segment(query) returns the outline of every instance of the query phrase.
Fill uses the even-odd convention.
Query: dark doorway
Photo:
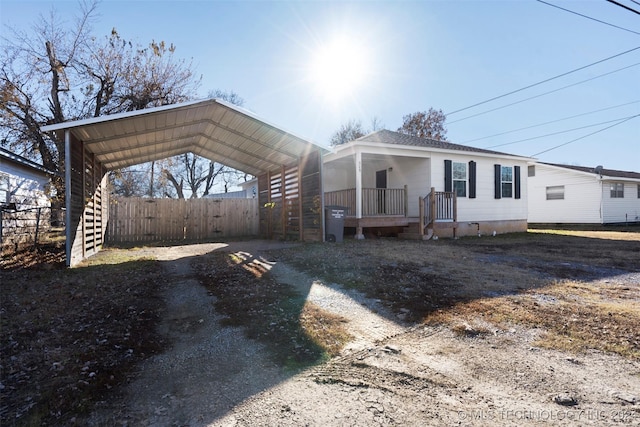
[[[387,178],[387,170],[376,171],[376,178],[377,212],[379,214],[386,214],[386,200]]]

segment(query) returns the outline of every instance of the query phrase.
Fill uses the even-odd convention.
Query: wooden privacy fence
[[[107,243],[116,243],[182,241],[191,241],[221,239],[232,237],[244,237],[257,236],[259,231],[259,213],[257,199],[157,199],[135,198],[112,198],[110,206],[110,215],[107,230]]]

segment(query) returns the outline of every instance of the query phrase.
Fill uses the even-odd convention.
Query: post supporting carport
[[[72,199],[71,172],[72,167],[71,164],[71,132],[69,129],[65,129],[64,133],[65,155],[65,232],[66,240],[65,244],[66,264],[67,268],[71,266],[71,251],[73,242],[72,225],[72,211],[71,207]]]

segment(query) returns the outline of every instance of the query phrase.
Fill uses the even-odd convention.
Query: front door
[[[377,214],[386,214],[386,198],[387,178],[387,170],[385,169],[376,172],[376,182],[377,204]]]

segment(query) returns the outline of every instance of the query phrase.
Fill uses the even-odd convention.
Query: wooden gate
[[[158,199],[136,198],[115,198],[111,199],[109,222],[107,228],[107,243],[118,243],[152,242],[205,241],[225,239],[232,237],[249,237],[258,235],[259,227],[258,199]]]

